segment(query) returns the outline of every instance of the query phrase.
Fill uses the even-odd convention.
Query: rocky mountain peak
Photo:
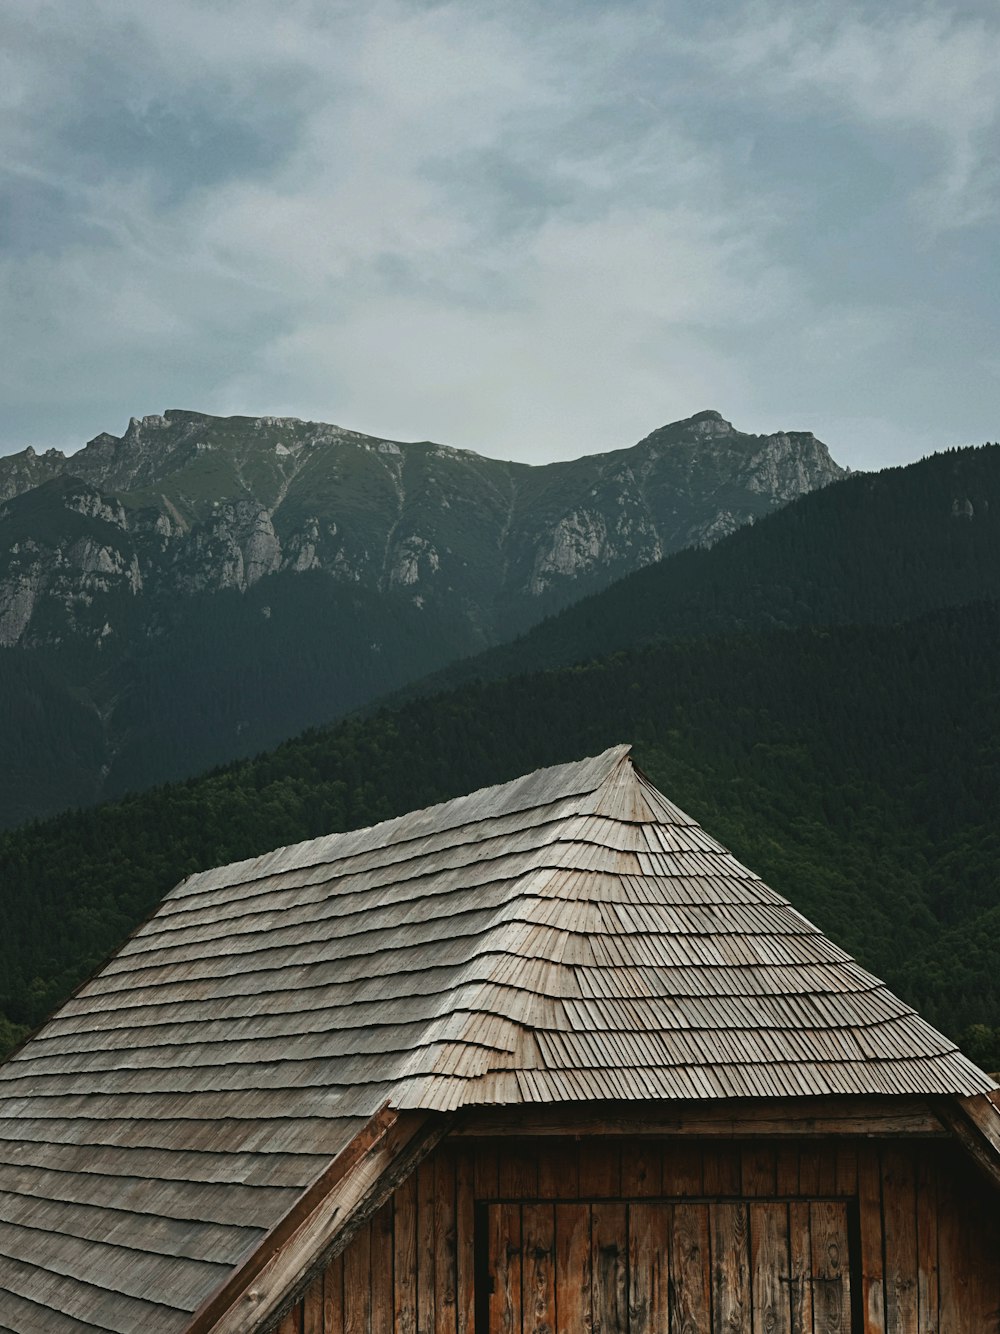
[[[169,697],[197,745],[183,766],[215,764],[358,706],[410,679],[521,633],[544,617],[684,547],[709,544],[842,473],[812,435],[747,436],[712,409],[663,427],[635,446],[546,465],[517,464],[430,442],[399,443],[331,425],[285,417],[218,417],[172,409],[131,419],[120,436],[102,432],[73,454],[30,450],[0,459],[0,650],[32,653],[101,735],[101,776],[88,769],[94,796],[112,770],[121,789],[138,773],[178,774],[176,753],[155,730],[157,712]],[[161,741],[146,746],[149,724]]]
[[[72,531],[63,528],[68,508],[44,510],[44,546],[8,564],[6,583],[18,582],[16,631],[7,630],[6,642],[31,643],[44,619],[47,637],[79,634],[85,620],[69,613],[74,579],[90,579],[79,591],[96,608],[104,589],[119,600],[98,623],[96,609],[86,622],[107,641],[124,625],[123,597],[170,601],[226,590],[246,592],[273,575],[317,571],[376,595],[404,589],[416,608],[445,607],[469,619],[484,644],[519,631],[556,608],[687,545],[708,545],[784,502],[844,475],[810,433],[746,435],[712,408],[663,427],[630,448],[549,465],[513,464],[430,442],[398,443],[321,423],[286,417],[217,417],[173,408],[161,414],[133,417],[121,437],[102,432],[69,458],[55,452],[0,457],[0,502],[35,492],[57,479],[79,479],[95,493],[72,491]],[[4,597],[5,538],[0,528],[0,604]],[[91,545],[79,559],[73,544],[85,536]]]
[[[679,425],[688,427],[695,434],[705,437],[713,437],[738,433],[732,423],[726,419],[716,410],[709,409],[696,414]]]

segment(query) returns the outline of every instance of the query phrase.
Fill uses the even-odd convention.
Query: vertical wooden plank
[[[850,1260],[847,1207],[844,1201],[813,1201],[809,1207],[812,1257],[814,1321],[813,1326],[815,1334],[849,1334],[851,1321]]]
[[[687,1141],[682,1139],[664,1144],[662,1164],[662,1188],[665,1195],[673,1197],[700,1196],[704,1194],[704,1161],[702,1145],[697,1141]]]
[[[554,1334],[556,1317],[555,1205],[548,1203],[524,1204],[522,1211],[522,1284],[523,1303],[522,1324],[523,1334]]]
[[[361,1228],[343,1253],[344,1273],[343,1285],[344,1293],[344,1334],[371,1334],[371,1225]]]
[[[416,1252],[417,1334],[435,1334],[435,1278],[437,1255],[437,1238],[435,1228],[435,1156],[421,1163],[416,1170],[417,1187],[416,1192],[417,1225],[416,1230]]]
[[[581,1198],[619,1198],[621,1191],[621,1159],[620,1144],[616,1138],[604,1140],[589,1139],[580,1142],[579,1191]]]
[[[511,1139],[507,1144],[501,1145],[498,1158],[498,1189],[501,1198],[523,1200],[537,1197],[538,1191],[538,1154],[533,1144]]]
[[[344,1263],[342,1253],[328,1265],[323,1276],[323,1324],[324,1334],[342,1334],[344,1317],[343,1294],[343,1277]]]
[[[301,1322],[302,1312],[302,1305],[300,1301],[284,1316],[278,1328],[277,1334],[301,1334],[302,1326]]]
[[[709,1208],[710,1220],[712,1267],[712,1334],[751,1334],[751,1309],[748,1211],[745,1202],[713,1203]]]
[[[372,1334],[393,1334],[393,1205],[390,1199],[373,1217],[371,1227],[370,1265],[371,1273],[371,1324]],[[328,1329],[323,1334],[331,1334]]]
[[[601,1202],[593,1205],[591,1219],[592,1289],[592,1313],[594,1334],[628,1334],[627,1295],[627,1250],[626,1207],[620,1203]]]
[[[498,1151],[495,1143],[484,1142],[475,1144],[474,1177],[475,1196],[477,1200],[488,1201],[498,1198]]]
[[[864,1315],[863,1334],[886,1334],[884,1284],[884,1271],[882,1245],[883,1228],[881,1190],[881,1170],[877,1145],[869,1143],[860,1147],[858,1158],[858,1189],[860,1236],[860,1262],[862,1289],[862,1307]]]
[[[813,1142],[807,1142],[801,1145],[799,1156],[799,1180],[798,1193],[799,1197],[805,1199],[820,1195],[820,1147]]]
[[[639,1198],[659,1195],[661,1191],[661,1154],[658,1144],[647,1139],[637,1138],[625,1140],[621,1147],[621,1193],[623,1198]]]
[[[489,1265],[491,1284],[489,1299],[489,1334],[522,1334],[521,1205],[513,1203],[493,1204],[489,1210]]]
[[[751,1144],[744,1145],[742,1152],[742,1190],[744,1195],[751,1198],[772,1196],[776,1195],[776,1150],[771,1144]]]
[[[555,1209],[556,1289],[556,1308],[557,1334],[579,1334],[592,1329],[591,1276],[591,1206],[583,1203],[561,1203]]]
[[[302,1298],[302,1334],[324,1334],[324,1305],[323,1276],[321,1273],[310,1285]]]
[[[467,1145],[455,1146],[456,1208],[457,1334],[475,1334],[475,1191],[473,1150]]]
[[[433,1156],[434,1178],[434,1218],[433,1223],[435,1252],[434,1267],[434,1334],[457,1334],[457,1238],[455,1165],[452,1155],[442,1145]]]
[[[706,1195],[715,1197],[724,1196],[739,1196],[741,1192],[741,1163],[739,1150],[735,1145],[720,1143],[713,1143],[705,1146],[703,1157],[704,1191]]]
[[[835,1193],[840,1196],[847,1197],[855,1197],[858,1189],[858,1152],[856,1144],[848,1142],[837,1146],[835,1158]]]
[[[882,1151],[882,1187],[884,1230],[886,1308],[887,1327],[893,1334],[918,1334],[916,1202],[914,1168],[908,1147],[887,1144]]]
[[[570,1139],[552,1139],[545,1142],[540,1148],[538,1167],[538,1190],[540,1198],[577,1198],[579,1194],[579,1143]]]
[[[776,1149],[776,1194],[780,1196],[796,1197],[800,1195],[799,1176],[800,1145],[793,1143],[784,1143],[778,1145]]]
[[[789,1274],[788,1228],[788,1206],[777,1203],[750,1204],[750,1227],[753,1313],[752,1334],[791,1334],[791,1317],[788,1284],[784,1279]]]
[[[672,1207],[664,1204],[633,1203],[628,1208],[629,1277],[628,1309],[630,1334],[669,1334],[669,1319],[670,1231],[672,1223]]]
[[[814,1143],[804,1143],[799,1148],[799,1194],[801,1199],[811,1199],[819,1195],[837,1195],[837,1148],[832,1142],[819,1141]]]
[[[798,1195],[803,1198],[831,1195],[836,1194],[837,1148],[831,1143],[820,1139],[801,1142],[799,1154],[799,1180]]]
[[[711,1298],[710,1289],[710,1248],[707,1204],[679,1203],[673,1206],[670,1254],[670,1334],[704,1334],[710,1327]]]
[[[817,1189],[816,1193],[822,1196],[831,1196],[836,1193],[837,1183],[837,1159],[836,1152],[833,1146],[829,1144],[822,1144],[818,1147],[817,1160],[818,1174]]]
[[[938,1210],[936,1156],[931,1146],[921,1145],[917,1151],[919,1155],[916,1176],[918,1269],[917,1274],[918,1324],[919,1334],[938,1334],[939,1320],[938,1247]]]
[[[940,1334],[1000,1334],[1000,1211],[996,1208],[996,1190],[988,1188],[950,1144],[939,1169],[937,1193],[938,1205],[938,1234]]]
[[[416,1334],[417,1316],[417,1184],[415,1173],[411,1173],[396,1189],[394,1197],[394,1334]]]
[[[813,1290],[812,1283],[813,1269],[809,1203],[805,1201],[792,1201],[789,1206],[789,1297],[792,1334],[814,1334],[813,1311]]]
[[[943,1157],[937,1179],[939,1295],[939,1334],[962,1334],[964,1306],[962,1299],[966,1285],[963,1281],[963,1267],[967,1262],[961,1243],[961,1230],[955,1212],[960,1206],[953,1172]]]

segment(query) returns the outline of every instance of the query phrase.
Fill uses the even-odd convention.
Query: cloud
[[[914,208],[935,228],[970,226],[993,218],[997,203],[996,141],[1000,126],[1000,16],[995,8],[976,14],[941,5],[873,7],[765,0],[746,9],[744,22],[728,32],[715,31],[702,50],[705,59],[741,81],[753,80],[758,92],[785,106],[787,115],[817,115],[817,105],[849,116],[863,126],[898,135],[912,135],[915,148],[926,158],[923,177],[912,195]]]
[[[81,395],[112,359],[145,394],[153,388],[156,366],[191,375],[190,360],[203,358],[216,374],[199,404],[234,403],[237,393],[350,412],[375,430],[387,419],[399,433],[444,430],[459,438],[463,419],[482,423],[484,448],[500,439],[488,422],[512,418],[521,433],[523,412],[500,405],[516,384],[516,402],[565,401],[590,382],[598,354],[613,381],[637,378],[613,360],[648,361],[635,345],[659,339],[656,397],[686,404],[689,387],[675,384],[662,336],[669,328],[745,319],[779,298],[786,277],[759,249],[771,219],[743,216],[737,228],[727,218],[720,164],[677,129],[641,109],[628,140],[606,133],[614,104],[633,100],[619,85],[620,67],[642,34],[633,19],[579,16],[554,29],[467,5],[340,7],[242,7],[235,34],[231,7],[182,4],[164,10],[103,2],[90,38],[80,24],[56,43],[81,42],[80,99],[102,71],[123,64],[122,90],[93,122],[119,117],[127,131],[90,146],[87,176],[64,175],[80,106],[66,90],[60,106],[39,118],[37,87],[25,122],[36,125],[33,160],[65,193],[64,239],[57,251],[7,256],[7,296],[32,307],[33,348],[45,342],[59,369],[60,392]],[[251,105],[256,82],[288,88],[282,151],[271,160],[247,150],[241,174],[226,161],[201,163],[184,190],[166,191],[160,130],[186,123],[193,155],[231,115],[268,123]],[[13,382],[30,380],[22,329],[7,338],[7,372]],[[42,9],[30,48],[37,56],[52,36]],[[130,146],[142,132],[150,136],[149,158],[135,162]],[[548,442],[556,450],[579,439],[571,424]],[[679,206],[674,196],[694,186],[703,200]],[[609,406],[599,430],[612,434],[615,408]]]
[[[873,364],[889,364],[914,314],[904,292],[850,276],[814,242],[823,227],[853,227],[862,188],[832,202],[823,162],[783,140],[790,116],[818,119],[834,137],[843,122],[861,129],[840,145],[849,168],[876,136],[901,136],[912,205],[942,227],[982,222],[992,188],[982,143],[997,113],[985,19],[921,9],[886,18],[832,5],[736,5],[718,26],[693,5],[617,4],[380,0],[364,5],[293,0],[177,0],[167,7],[117,0],[60,8],[25,0],[0,19],[0,47],[11,52],[0,163],[19,205],[0,219],[0,376],[8,405],[8,446],[68,444],[162,406],[311,416],[400,437],[433,437],[513,457],[554,457],[625,444],[667,419],[715,405],[754,429],[770,429],[791,403],[806,427]],[[888,275],[901,267],[907,244],[893,215],[882,224]],[[877,422],[875,386],[855,419]]]
[[[587,449],[620,447],[663,421],[688,414],[692,401],[706,405],[743,384],[738,367],[713,348],[707,333],[719,322],[751,329],[784,301],[784,276],[761,264],[752,244],[731,225],[722,236],[693,212],[619,213],[580,223],[550,221],[505,265],[501,299],[479,303],[440,300],[435,290],[402,292],[395,281],[374,292],[367,286],[338,320],[316,319],[272,340],[258,355],[261,380],[284,385],[288,403],[297,393],[315,401],[335,374],[338,394],[353,422],[367,409],[368,424],[391,436],[406,436],[415,420],[434,421],[436,435],[455,444],[502,443],[501,449],[518,457],[571,456]],[[228,389],[230,406],[252,392],[252,378],[241,377]]]

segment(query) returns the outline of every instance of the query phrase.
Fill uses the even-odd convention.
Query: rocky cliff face
[[[174,411],[131,421],[121,438],[104,433],[73,455],[27,451],[0,459],[0,740],[11,773],[33,778],[10,783],[0,825],[185,775],[268,747],[517,633],[568,603],[691,543],[706,544],[843,473],[810,435],[750,436],[711,412],[662,428],[631,448],[541,467],[505,462],[426,442],[400,444],[324,424],[272,418],[219,418]]]
[[[146,603],[229,589],[244,592],[275,572],[324,571],[335,580],[377,591],[404,591],[418,610],[432,603],[467,618],[482,644],[507,636],[567,602],[686,545],[710,543],[780,504],[843,476],[824,445],[807,432],[747,436],[713,411],[661,428],[630,449],[538,467],[483,458],[471,452],[424,443],[399,444],[326,425],[279,418],[218,418],[176,411],[132,421],[123,436],[100,435],[76,454],[22,452],[0,462],[0,645],[38,646],[77,636],[102,641],[135,630],[128,601]]]
[[[0,507],[0,647],[57,645],[68,640],[98,641],[124,631],[123,608],[133,606],[145,588],[133,527],[123,505],[72,477],[52,479]]]

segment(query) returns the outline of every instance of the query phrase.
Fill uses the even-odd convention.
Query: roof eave
[[[996,1189],[1000,1189],[1000,1089],[989,1093],[967,1097],[959,1096],[941,1100],[936,1109],[939,1116],[979,1169]]]
[[[449,1130],[453,1117],[426,1111],[397,1111],[384,1106],[370,1119],[219,1289],[212,1293],[194,1313],[184,1334],[247,1334],[272,1328],[328,1263],[345,1248],[353,1236]]]
[[[354,1235],[455,1125],[456,1113],[383,1107],[370,1119],[228,1280],[196,1310],[184,1334],[244,1334],[272,1329],[314,1279],[348,1244]],[[969,1097],[881,1098],[864,1097],[818,1098],[804,1117],[809,1099],[737,1100],[739,1106],[694,1107],[657,1105],[659,1114],[635,1106],[588,1108],[569,1104],[542,1108],[496,1107],[464,1115],[460,1124],[466,1135],[636,1134],[778,1135],[925,1136],[950,1132],[995,1187],[1000,1188],[1000,1092]]]

